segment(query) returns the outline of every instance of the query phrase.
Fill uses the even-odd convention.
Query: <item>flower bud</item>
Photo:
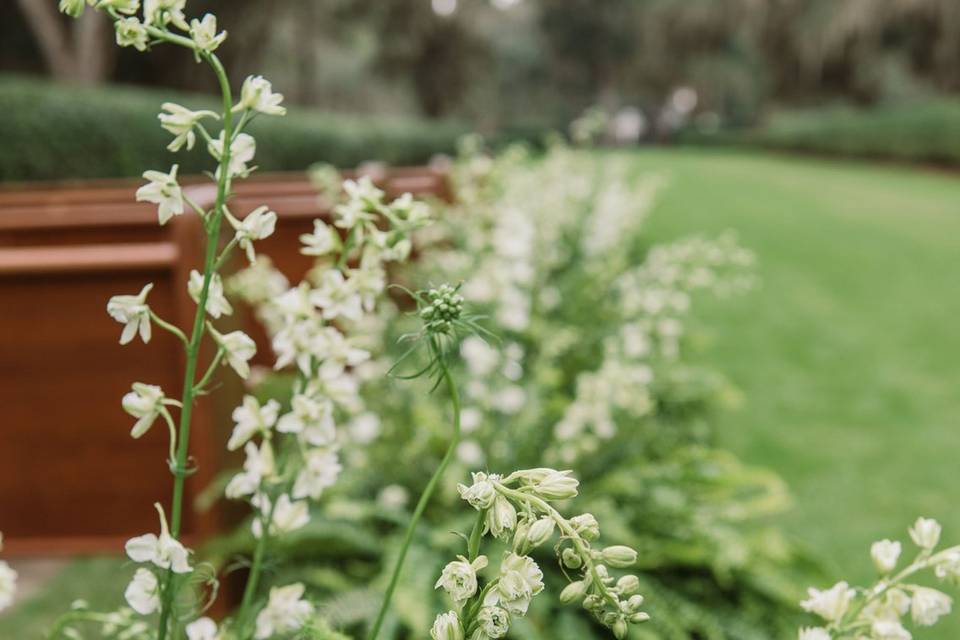
[[[935,520],[920,517],[909,531],[910,536],[916,545],[922,549],[928,551],[933,549],[938,544],[941,532],[941,525]]]
[[[553,534],[555,524],[552,518],[544,517],[539,519],[531,525],[527,536],[527,540],[533,547],[537,547],[547,542]]]
[[[631,615],[629,619],[631,623],[641,623],[649,620],[650,618],[649,614],[644,612],[638,612]]]
[[[59,10],[64,13],[72,17],[77,18],[81,16],[85,7],[85,0],[61,0],[59,4]]]
[[[634,575],[624,575],[617,582],[617,587],[622,595],[629,596],[636,593],[639,589],[640,585],[638,577]]]
[[[571,524],[577,532],[587,541],[592,541],[598,538],[600,533],[599,524],[595,517],[588,513],[573,517],[570,521]]]
[[[517,518],[516,510],[510,502],[503,496],[497,495],[491,508],[487,511],[486,518],[486,524],[488,529],[494,537],[501,537],[507,532],[511,531],[516,526]]]
[[[453,610],[446,613],[438,615],[432,628],[430,633],[432,640],[464,640],[464,632],[458,616]]]
[[[578,490],[579,481],[575,478],[571,477],[571,472],[567,471],[559,472],[555,471],[533,485],[534,492],[540,497],[546,500],[561,500],[573,498],[578,495]]]
[[[871,557],[878,572],[882,574],[890,573],[896,567],[901,551],[901,543],[888,540],[882,540],[874,543],[871,547]]]
[[[644,597],[641,595],[633,595],[628,599],[627,603],[627,608],[630,613],[638,612],[644,601]]]
[[[567,548],[562,551],[561,558],[564,565],[565,566],[572,569],[578,569],[582,564],[582,559],[578,553],[572,548]]]
[[[616,545],[604,548],[602,552],[603,561],[616,568],[626,568],[635,564],[637,560],[637,552],[633,549],[629,547],[621,545]]]
[[[462,499],[466,501],[477,510],[487,509],[492,506],[497,495],[492,480],[495,479],[482,472],[472,473],[473,484],[468,487],[462,484],[458,484],[458,490]]]
[[[571,583],[564,588],[560,595],[560,601],[564,604],[570,604],[584,597],[586,592],[586,585],[585,581],[576,581]]]
[[[620,617],[613,625],[612,630],[615,636],[619,640],[621,640],[626,637],[628,630],[628,626],[624,618]]]
[[[583,608],[589,611],[595,611],[603,608],[603,601],[602,597],[596,594],[590,594],[585,597],[583,601]]]

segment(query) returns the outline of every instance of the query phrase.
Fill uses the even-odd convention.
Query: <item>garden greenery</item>
[[[51,637],[82,640],[92,629],[117,640],[336,640],[328,621],[345,628],[366,624],[369,639],[430,636],[435,640],[489,640],[506,637],[543,638],[768,638],[787,626],[798,555],[778,534],[755,523],[784,505],[784,489],[773,473],[749,468],[712,446],[708,414],[729,389],[717,376],[684,362],[685,338],[696,330],[689,310],[698,295],[734,296],[753,287],[753,255],[729,235],[648,246],[639,230],[663,179],[630,175],[616,156],[587,157],[556,143],[536,162],[519,148],[491,158],[470,138],[451,169],[457,197],[453,204],[434,203],[445,222],[431,225],[431,208],[406,194],[392,200],[367,177],[342,182],[330,168],[317,168],[316,181],[335,204],[331,221],[317,220],[300,247],[317,262],[303,281],[292,285],[254,245],[274,232],[278,217],[264,205],[245,213],[227,208],[234,182],[252,173],[258,144],[245,129],[256,117],[284,115],[283,97],[261,76],[245,79],[237,102],[215,51],[227,40],[212,14],[188,20],[181,0],[127,0],[61,0],[61,11],[77,17],[90,5],[113,18],[118,45],[143,51],[164,43],[182,47],[211,68],[222,90],[219,112],[164,103],[158,120],[174,153],[203,143],[214,163],[215,203],[208,209],[194,203],[178,184],[178,166],[146,171],[136,199],[156,205],[161,226],[183,214],[199,216],[205,237],[204,265],[183,283],[197,307],[191,328],[176,327],[150,308],[151,285],[110,299],[106,312],[122,326],[119,342],[150,341],[155,326],[176,336],[185,352],[184,388],[176,397],[157,385],[135,381],[121,402],[137,439],[159,424],[169,432],[168,462],[173,488],[170,506],[156,504],[158,529],[128,540],[125,553],[135,565],[122,608],[102,614],[78,600],[51,630]],[[238,300],[254,306],[276,353],[275,371],[235,408],[228,450],[244,450],[244,465],[224,483],[225,497],[248,504],[251,521],[204,563],[181,539],[193,405],[224,367],[249,380],[256,344],[242,331],[218,328]],[[936,551],[941,527],[922,517],[909,532],[919,556],[897,572],[901,544],[883,540],[871,552],[882,579],[869,589],[851,589],[844,581],[825,591],[811,590],[803,608],[823,618],[823,626],[801,628],[800,639],[904,640],[911,637],[900,621],[908,611],[916,625],[930,625],[951,609],[948,595],[906,581],[925,569],[946,581],[960,577],[960,547]],[[205,614],[215,601],[230,540],[249,555],[242,600],[219,624]],[[396,296],[385,296],[389,279],[457,282]],[[11,603],[17,574],[0,561],[0,610]],[[224,270],[235,251],[251,265],[228,279]],[[328,551],[330,566],[317,568],[296,559]],[[402,268],[416,244],[423,252],[420,266]],[[213,345],[213,357],[201,364],[203,342]],[[405,511],[410,493],[420,495],[411,514]],[[320,519],[316,502],[330,496]],[[555,598],[536,598],[555,587]]]

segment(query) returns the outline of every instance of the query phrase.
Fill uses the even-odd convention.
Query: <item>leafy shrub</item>
[[[4,141],[0,156],[0,181],[122,177],[139,176],[146,167],[167,167],[179,161],[181,175],[198,173],[206,168],[207,153],[201,144],[191,152],[171,153],[165,149],[170,135],[161,129],[156,116],[162,102],[173,101],[216,110],[218,106],[213,98],[127,88],[83,89],[10,76],[0,76],[0,136]],[[350,116],[294,109],[282,120],[257,120],[248,128],[255,137],[272,141],[257,151],[257,164],[261,170],[301,170],[319,158],[336,166],[352,166],[371,159],[396,164],[423,163],[436,153],[452,151],[463,129],[455,123]]]

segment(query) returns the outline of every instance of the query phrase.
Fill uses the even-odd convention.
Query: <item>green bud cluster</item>
[[[460,319],[463,311],[464,303],[464,298],[458,293],[458,289],[448,284],[444,284],[437,288],[426,291],[423,296],[425,304],[423,304],[419,312],[420,317],[424,320],[426,329],[429,333],[440,334],[452,334],[454,323]]]

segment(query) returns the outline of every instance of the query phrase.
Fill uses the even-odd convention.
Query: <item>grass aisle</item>
[[[938,518],[944,525],[944,542],[960,543],[960,203],[960,179],[905,169],[737,152],[677,150],[637,153],[637,168],[666,171],[672,180],[647,228],[657,242],[695,232],[713,233],[732,228],[758,256],[763,287],[738,304],[705,303],[698,315],[709,331],[709,346],[699,357],[726,373],[745,394],[742,408],[721,417],[721,441],[752,462],[775,468],[789,481],[797,505],[783,520],[792,534],[826,554],[830,569],[861,582],[873,578],[868,548],[875,539],[889,537],[908,543],[905,529],[919,514]],[[916,638],[960,638],[960,603],[955,603],[953,616],[935,630],[919,629]]]

